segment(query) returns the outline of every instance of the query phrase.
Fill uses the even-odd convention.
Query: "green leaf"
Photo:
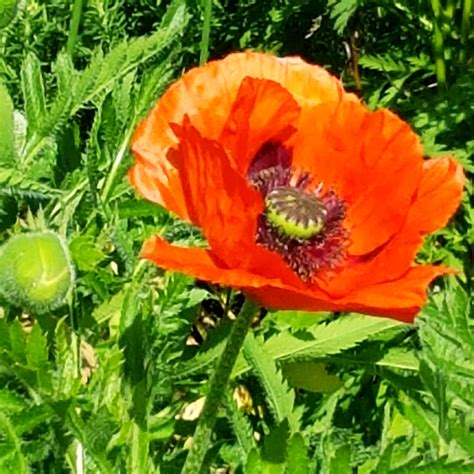
[[[0,432],[2,435],[3,440],[0,440],[0,446],[5,443],[9,448],[10,454],[7,456],[0,457],[0,472],[10,473],[27,474],[29,471],[27,461],[21,449],[21,440],[15,430],[14,424],[11,421],[4,413],[0,412]]]
[[[254,439],[252,426],[241,410],[237,406],[235,402],[230,395],[226,397],[224,406],[226,411],[227,417],[231,424],[239,445],[243,454],[247,457],[252,450],[257,447]]]
[[[46,115],[46,103],[43,76],[41,70],[41,65],[39,60],[34,53],[29,53],[26,57],[22,66],[21,75],[21,84],[25,108],[26,116],[28,123],[29,134],[33,131],[38,130]]]
[[[420,464],[418,459],[413,462],[409,462],[403,466],[388,471],[388,474],[410,474],[414,473],[429,474],[453,474],[470,473],[474,472],[474,464],[468,460],[461,460],[453,462],[449,462],[445,456],[432,462]]]
[[[6,88],[0,82],[0,166],[13,166],[16,162],[15,140],[14,133],[14,125],[13,104]]]
[[[48,351],[47,340],[41,329],[40,325],[37,323],[33,325],[32,330],[27,339],[26,355],[28,366],[36,371],[36,375],[38,386],[42,392],[49,393],[52,388],[51,365],[48,359]]]
[[[92,459],[97,468],[100,473],[107,474],[115,471],[105,456],[103,452],[98,450],[96,446],[92,441],[88,433],[89,431],[86,425],[76,412],[76,407],[72,406],[67,410],[65,421],[69,430],[73,433],[76,438],[81,442],[85,449]],[[90,420],[89,422],[93,427],[94,420]]]
[[[139,425],[135,423],[132,423],[129,442],[130,450],[130,454],[128,461],[127,472],[134,473],[139,473],[152,472],[155,470],[150,467],[150,460],[148,455],[149,443],[149,436],[147,432],[141,429]]]
[[[26,335],[19,321],[15,320],[10,324],[9,329],[9,336],[11,347],[11,353],[16,362],[23,365],[26,364]]]
[[[309,331],[312,338],[311,340],[300,339],[288,333],[282,333],[269,339],[266,345],[268,353],[274,356],[277,360],[288,361],[304,360],[324,357],[336,354],[359,345],[363,341],[371,340],[389,330],[396,329],[404,329],[408,326],[390,319],[351,314],[345,315],[330,323],[317,325],[313,330]]]
[[[0,167],[0,196],[13,196],[22,199],[28,198],[37,200],[38,202],[61,196],[62,192],[60,190],[54,189],[43,183],[38,182],[28,177],[21,171],[12,168]]]
[[[243,348],[243,354],[251,369],[258,378],[267,396],[267,401],[278,425],[285,420],[287,420],[293,433],[299,431],[299,417],[294,410],[295,398],[294,392],[288,385],[272,359],[266,352],[264,346],[250,333],[245,340]]]
[[[30,129],[34,131],[27,143],[23,153],[22,161],[25,165],[30,163],[34,157],[44,149],[50,137],[54,136],[65,125],[66,121],[87,104],[93,102],[100,102],[112,90],[119,80],[133,71],[140,65],[157,56],[166,54],[175,44],[186,26],[188,19],[185,2],[176,0],[168,7],[168,13],[155,33],[147,37],[140,37],[120,43],[106,55],[99,50],[92,57],[87,68],[80,73],[73,71],[71,64],[62,54],[54,66],[58,74],[58,93],[49,108],[49,113],[39,113],[46,110],[41,74],[38,60],[33,54],[28,57],[23,67],[22,80],[23,90],[27,107],[27,116]],[[33,86],[35,80],[39,80],[37,91]]]
[[[309,468],[310,462],[308,457],[307,450],[303,437],[300,433],[295,433],[291,438],[288,443],[287,450],[287,474],[310,474]]]
[[[439,445],[441,439],[437,429],[437,420],[433,413],[424,408],[414,400],[402,394],[401,393],[400,400],[401,403],[399,408],[402,414],[412,423],[415,428],[423,433],[435,446]]]
[[[263,474],[263,464],[257,449],[253,449],[248,455],[246,464],[244,470],[245,474]]]
[[[272,427],[269,434],[265,437],[262,452],[262,459],[264,462],[264,472],[268,472],[270,474],[284,472],[284,466],[286,459],[287,446],[289,435],[288,423],[287,420]]]
[[[16,16],[19,4],[19,0],[0,0],[0,30],[6,27],[12,23]],[[1,105],[1,98],[0,103]]]
[[[300,362],[285,364],[283,364],[283,374],[290,385],[307,391],[319,393],[332,393],[343,385],[342,381],[335,375],[329,374],[326,369],[324,364],[315,362],[307,361],[309,362]]]
[[[78,347],[77,336],[74,334],[68,334],[67,327],[64,320],[58,322],[55,331],[55,359],[57,368],[54,380],[55,398],[60,400],[73,397],[76,393],[80,385],[80,376],[78,370],[77,360],[78,354]]]
[[[335,20],[334,28],[339,35],[341,35],[346,27],[350,19],[357,9],[362,2],[362,0],[329,0],[326,7],[330,8],[330,17]]]
[[[351,447],[347,444],[340,446],[335,450],[333,457],[331,457],[329,465],[330,465],[330,474],[350,473],[352,469],[351,468]]]
[[[306,332],[304,339],[285,331],[270,337],[264,344],[266,354],[277,361],[286,363],[326,358],[330,355],[334,355],[355,347],[361,343],[382,336],[390,331],[404,331],[408,326],[395,320],[352,314],[342,316],[334,321],[317,325]],[[234,377],[246,372],[249,368],[243,359],[239,358],[234,369]]]
[[[98,246],[93,236],[87,234],[79,235],[75,237],[70,241],[69,246],[72,258],[76,267],[82,271],[92,271],[106,256]]]
[[[0,389],[0,412],[7,413],[9,412],[14,413],[26,409],[28,405],[25,399],[18,394],[13,391],[6,389]]]
[[[34,405],[12,416],[12,420],[14,424],[17,433],[20,435],[31,431],[39,426],[43,426],[51,421],[54,414],[48,405],[44,404],[42,405]]]

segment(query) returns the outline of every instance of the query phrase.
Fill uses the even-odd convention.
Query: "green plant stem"
[[[433,26],[434,24],[433,40],[435,63],[435,69],[438,87],[444,90],[447,84],[446,77],[446,67],[444,55],[444,38],[441,26],[442,17],[441,19],[442,10],[439,0],[431,0],[431,4],[434,15],[434,19]]]
[[[209,43],[211,22],[212,12],[212,0],[204,0],[204,20],[203,24],[201,41],[200,50],[200,65],[202,66],[207,62],[209,50]]]
[[[473,4],[472,0],[464,0],[463,4],[461,25],[461,29],[460,40],[461,46],[459,54],[459,60],[461,65],[465,64],[467,60],[467,45],[469,37],[470,27],[470,18]]]
[[[216,421],[219,407],[224,397],[230,376],[233,368],[251,324],[252,318],[255,314],[256,310],[256,306],[248,300],[246,300],[240,313],[234,323],[228,338],[224,349],[219,359],[215,370],[210,381],[208,394],[193,437],[192,444],[183,468],[182,474],[196,474],[200,473],[205,456],[209,446],[214,425]]]
[[[78,34],[84,4],[84,0],[75,0],[74,3],[68,38],[66,47],[66,51],[71,58],[73,57],[74,49]]]

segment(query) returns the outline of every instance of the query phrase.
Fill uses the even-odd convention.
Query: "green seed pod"
[[[7,27],[15,18],[18,8],[18,0],[0,0],[0,29]]]
[[[37,233],[23,234],[12,237],[0,249],[0,295],[11,304],[19,306],[38,314],[52,310],[64,304],[67,295],[74,283],[74,273],[70,262],[69,251],[60,237],[51,231]]]

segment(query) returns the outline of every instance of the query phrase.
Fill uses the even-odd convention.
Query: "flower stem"
[[[193,437],[192,444],[183,468],[182,474],[198,474],[200,471],[211,440],[212,431],[217,418],[218,409],[224,397],[227,385],[233,368],[251,324],[252,319],[256,311],[256,306],[248,300],[246,300],[239,315],[234,323],[222,353],[210,381],[208,394]]]
[[[467,60],[467,45],[469,37],[470,27],[470,18],[473,4],[472,0],[464,0],[463,5],[461,25],[461,34],[460,38],[461,48],[459,54],[459,58],[461,65],[464,65]]]
[[[83,6],[83,0],[75,0],[74,3],[72,16],[70,25],[69,34],[66,47],[66,51],[72,59],[73,55],[74,49],[78,34],[82,14]]]
[[[201,41],[200,50],[200,65],[202,66],[207,62],[209,50],[209,43],[211,22],[212,12],[212,0],[205,0],[204,11],[204,21],[203,25]]]
[[[447,85],[446,76],[446,67],[444,53],[444,37],[442,29],[442,8],[439,0],[431,0],[431,4],[434,16],[433,26],[434,28],[433,37],[433,41],[435,61],[435,69],[438,87],[443,90],[445,90]]]

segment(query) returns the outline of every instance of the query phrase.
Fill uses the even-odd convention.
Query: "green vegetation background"
[[[127,146],[135,125],[169,84],[204,55],[215,59],[235,50],[254,49],[285,55],[300,55],[333,71],[372,108],[389,107],[408,121],[422,137],[427,155],[454,154],[464,166],[469,179],[463,205],[448,228],[428,238],[418,260],[446,263],[462,270],[458,276],[434,284],[429,302],[412,328],[392,321],[361,316],[280,312],[262,315],[244,355],[238,361],[207,459],[208,468],[250,473],[403,473],[474,472],[474,346],[471,303],[474,259],[473,163],[474,149],[474,23],[471,0],[380,0],[213,0],[209,40],[201,40],[207,0],[127,0],[49,1],[19,0],[17,17],[0,30],[0,199],[0,243],[27,231],[55,230],[67,243],[77,280],[65,306],[48,311],[26,306],[16,295],[4,294],[0,306],[0,473],[125,472],[129,473],[180,472],[208,379],[230,325],[229,312],[239,311],[241,297],[177,274],[167,274],[137,259],[143,239],[157,231],[171,241],[200,245],[200,233],[133,195],[125,175],[132,161]],[[4,23],[13,1],[0,0],[0,26]]]

